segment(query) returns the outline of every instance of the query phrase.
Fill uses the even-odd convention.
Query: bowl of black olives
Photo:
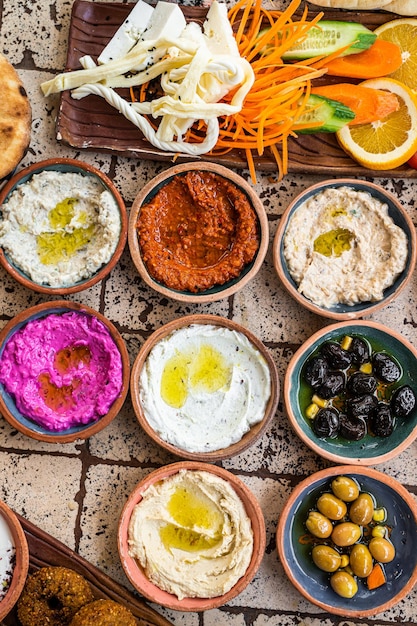
[[[374,465],[391,459],[405,450],[417,436],[417,351],[412,344],[394,330],[372,321],[357,320],[350,322],[340,322],[324,328],[317,332],[298,349],[290,361],[284,380],[284,401],[287,414],[294,431],[304,443],[321,456],[333,462],[360,465]]]
[[[363,466],[339,465],[320,471],[298,483],[285,504],[277,526],[276,541],[278,555],[287,576],[294,586],[307,600],[329,612],[348,618],[363,618],[387,611],[410,593],[417,581],[417,552],[409,548],[417,542],[417,504],[406,488],[390,476],[375,469]]]

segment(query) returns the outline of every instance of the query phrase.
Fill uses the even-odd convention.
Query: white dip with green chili
[[[10,586],[12,580],[15,563],[16,550],[15,547],[12,534],[8,524],[3,516],[0,513],[0,602],[5,596]]]
[[[0,233],[0,244],[10,260],[36,283],[57,287],[66,287],[89,278],[110,260],[117,246],[121,229],[121,220],[118,206],[112,194],[94,176],[84,176],[78,173],[44,170],[16,188],[1,208]]]
[[[388,206],[367,192],[357,191],[347,186],[327,189],[310,198],[296,210],[289,222],[283,241],[284,257],[290,274],[298,286],[298,291],[318,306],[329,308],[339,303],[353,305],[360,302],[382,300],[385,289],[392,285],[398,276],[405,268],[408,254],[407,237],[404,231],[396,225],[388,214]]]
[[[140,397],[142,409],[148,422],[162,439],[182,449],[193,452],[206,452],[222,449],[240,440],[251,427],[262,420],[271,394],[271,384],[269,367],[263,355],[244,334],[224,327],[207,324],[193,324],[173,332],[155,345],[147,356],[140,378]]]

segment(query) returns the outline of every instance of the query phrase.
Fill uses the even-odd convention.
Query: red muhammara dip
[[[259,245],[257,217],[246,195],[234,184],[221,176],[211,172],[193,170],[183,175],[174,176],[151,200],[141,208],[137,228],[143,261],[152,277],[170,288],[183,291],[198,292],[226,282],[237,277],[245,266],[253,260]]]

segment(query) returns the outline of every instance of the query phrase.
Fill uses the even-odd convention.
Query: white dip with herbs
[[[208,471],[183,470],[145,489],[140,502],[134,507],[128,530],[129,554],[140,562],[147,577],[161,589],[176,595],[180,599],[187,597],[197,597],[208,598],[220,596],[229,591],[248,570],[253,551],[253,533],[250,519],[240,498],[229,482]]]
[[[113,196],[96,178],[71,172],[61,172],[45,170],[18,186],[1,208],[0,233],[0,244],[10,260],[36,283],[57,287],[66,287],[89,278],[108,262],[116,249],[121,229],[121,222],[119,208]]]
[[[162,439],[182,449],[193,452],[204,452],[218,450],[239,441],[252,426],[263,419],[271,391],[271,384],[269,368],[265,358],[244,334],[219,326],[203,324],[194,324],[175,331],[154,346],[147,357],[140,378],[140,398],[143,411],[148,422]]]
[[[289,272],[296,283],[300,292],[318,306],[329,308],[339,303],[353,305],[360,302],[382,300],[385,289],[392,285],[398,276],[405,268],[408,254],[407,237],[404,231],[396,225],[388,214],[388,205],[379,201],[367,192],[357,191],[347,186],[327,189],[313,196],[298,208],[290,220],[285,235],[283,245],[284,256]]]

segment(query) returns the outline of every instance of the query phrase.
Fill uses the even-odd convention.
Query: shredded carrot
[[[295,63],[283,63],[282,55],[298,41],[306,37],[309,31],[323,17],[323,13],[319,13],[309,21],[307,6],[299,16],[294,15],[302,0],[292,0],[284,11],[268,10],[262,7],[262,0],[239,0],[228,12],[229,20],[233,27],[240,54],[251,63],[255,79],[252,88],[246,97],[242,109],[239,113],[220,119],[220,130],[217,145],[207,156],[226,155],[233,150],[239,149],[244,153],[252,180],[256,182],[256,158],[269,153],[276,161],[279,181],[288,173],[288,138],[296,135],[295,128],[297,120],[305,111],[313,80],[327,73],[326,63],[340,54],[344,47],[332,55],[322,56]],[[194,142],[202,141],[205,125],[201,123],[194,125],[186,134],[187,141]],[[143,85],[138,95],[141,101],[146,99],[147,86]],[[229,93],[224,99],[226,103],[231,100],[233,93]],[[299,123],[297,130],[308,127]]]
[[[294,134],[294,126],[297,120],[304,112],[311,89],[311,81],[327,73],[323,56],[319,56],[302,63],[284,63],[281,56],[299,40],[307,36],[309,30],[322,18],[323,14],[319,13],[309,21],[307,7],[297,19],[294,15],[302,0],[292,0],[285,11],[269,10],[263,9],[261,0],[239,0],[228,12],[229,20],[234,28],[236,38],[241,56],[250,62],[255,76],[254,86],[246,97],[242,110],[238,113],[224,119],[220,126],[220,132],[216,147],[211,151],[212,155],[224,155],[237,148],[244,151],[252,181],[256,182],[255,158],[270,153],[276,162],[279,180],[288,172],[288,138]],[[194,141],[199,139],[194,127],[188,136]],[[227,95],[225,101],[231,98],[232,93]]]

